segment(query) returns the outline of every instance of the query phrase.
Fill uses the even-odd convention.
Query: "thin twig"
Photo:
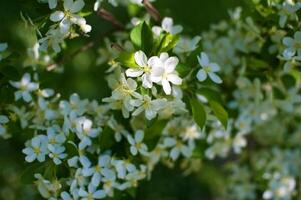
[[[123,30],[125,29],[122,23],[116,19],[116,18],[113,14],[106,10],[102,8],[96,13],[104,19],[110,22],[114,25],[116,29]]]
[[[148,13],[157,21],[161,21],[161,17],[159,11],[148,1],[150,0],[143,0],[143,3]]]

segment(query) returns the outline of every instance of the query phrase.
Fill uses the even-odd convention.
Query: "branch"
[[[113,14],[106,10],[102,8],[96,13],[104,19],[110,22],[114,25],[116,29],[122,30],[126,29],[125,28],[121,22],[117,20]]]
[[[143,0],[143,3],[148,13],[157,21],[161,21],[161,17],[159,11],[148,1],[150,0]]]

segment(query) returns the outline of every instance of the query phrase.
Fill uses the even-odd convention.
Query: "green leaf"
[[[215,115],[219,120],[225,128],[227,128],[228,120],[228,114],[225,109],[224,109],[222,105],[215,101],[209,101],[210,106],[213,111]]]
[[[284,85],[287,89],[289,89],[295,86],[296,84],[296,80],[292,75],[286,74],[282,76],[281,79]]]
[[[161,43],[158,49],[158,53],[164,52],[168,52],[169,51],[175,47],[179,39],[179,36],[177,35],[167,34],[162,38]]]
[[[133,68],[138,67],[138,66],[135,61],[134,54],[135,53],[127,52],[122,52],[122,54],[121,52],[116,60],[118,62],[123,66],[129,68]]]
[[[205,88],[201,88],[198,92],[200,94],[206,97],[208,101],[215,101],[221,104],[222,104],[223,101],[222,100],[221,93],[218,91],[210,88],[204,87]]]
[[[270,65],[266,62],[262,60],[254,58],[250,58],[246,61],[248,62],[248,66],[249,66],[254,69],[267,69],[269,66]]]
[[[114,132],[111,128],[107,127],[105,127],[101,133],[100,135],[98,144],[101,149],[108,149],[112,147],[114,145],[115,141],[114,136]]]
[[[140,50],[144,51],[147,54],[151,52],[152,51],[153,43],[153,35],[152,31],[145,21],[143,22],[138,25],[131,31],[130,36],[132,42],[137,49]]]
[[[202,128],[203,128],[206,122],[206,113],[204,108],[202,104],[196,99],[190,99],[190,103],[193,117],[195,121],[201,129]]]
[[[176,71],[181,75],[179,76],[184,77],[188,75],[191,70],[191,67],[188,66],[184,64],[180,63],[179,63],[176,68]]]
[[[4,75],[3,76],[7,77],[10,80],[18,80],[20,77],[18,70],[14,67],[13,66],[3,65],[5,66],[0,66],[0,73]]]
[[[25,169],[21,173],[19,178],[21,183],[24,184],[32,184],[35,179],[34,174],[39,173],[41,173],[45,170],[43,169],[47,166],[45,164],[37,163],[32,163],[34,164],[30,164],[30,166]]]

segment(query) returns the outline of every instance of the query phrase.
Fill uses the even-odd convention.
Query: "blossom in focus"
[[[86,25],[86,20],[82,17],[76,14],[77,13],[83,8],[85,4],[83,0],[75,0],[77,1],[69,0],[65,0],[64,3],[64,11],[56,11],[50,15],[50,20],[54,22],[60,22],[59,26],[61,33],[66,34],[70,31],[70,27],[74,24],[78,25],[84,33],[87,33],[91,31],[91,26],[87,24]]]
[[[161,53],[159,59],[157,58],[153,60],[153,65],[156,67],[153,67],[153,72],[157,75],[152,77],[152,81],[161,85],[162,85],[165,94],[170,95],[172,91],[171,84],[171,83],[175,85],[180,85],[182,84],[182,80],[178,75],[176,71],[176,66],[178,65],[179,61],[177,57],[169,57],[168,53]]]
[[[165,17],[162,21],[161,27],[159,26],[154,26],[152,29],[153,33],[158,36],[162,33],[161,32],[165,31],[166,32],[174,35],[180,33],[183,29],[183,27],[179,25],[174,25],[173,19],[169,17]]]

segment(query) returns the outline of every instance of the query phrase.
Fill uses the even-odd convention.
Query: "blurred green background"
[[[87,18],[89,23],[93,28],[89,38],[85,38],[75,39],[67,42],[68,47],[63,53],[67,58],[84,45],[92,41],[98,44],[90,49],[80,53],[71,59],[66,59],[65,64],[65,70],[63,74],[49,72],[43,73],[40,77],[43,87],[50,87],[61,93],[64,98],[75,92],[80,94],[81,97],[100,100],[104,97],[109,95],[110,91],[107,86],[104,76],[104,72],[108,66],[97,66],[95,63],[98,55],[97,51],[103,44],[102,39],[102,35],[114,28],[110,24],[94,14]],[[158,166],[153,175],[151,180],[142,182],[138,189],[136,199],[147,200],[202,200],[217,199],[217,193],[223,193],[222,172],[217,166],[218,164],[206,163],[199,172],[185,177],[177,165],[174,169],[168,169],[162,166]],[[174,18],[176,24],[180,24],[184,26],[184,33],[190,36],[200,35],[201,32],[208,29],[211,23],[215,23],[228,18],[228,9],[238,6],[242,6],[238,0],[157,0],[155,6],[160,12],[162,16],[169,16]],[[40,16],[46,16],[51,13],[46,4],[40,4],[35,0],[0,0],[0,42],[7,42],[11,51],[19,57],[20,63],[14,63],[15,67],[20,68],[27,48],[32,46],[35,40],[35,32],[32,27],[25,25],[20,16],[22,11],[23,16],[29,16],[33,21]],[[7,141],[0,140],[0,199],[39,199],[39,196],[30,196],[32,189],[30,186],[25,186],[20,183],[18,178],[25,167],[24,158],[21,152],[24,144],[24,136],[20,133],[15,133],[21,136]],[[119,20],[125,23],[129,21],[126,8],[120,7],[112,10]],[[86,0],[88,6],[92,7],[94,1]],[[63,58],[57,56],[57,61]]]

